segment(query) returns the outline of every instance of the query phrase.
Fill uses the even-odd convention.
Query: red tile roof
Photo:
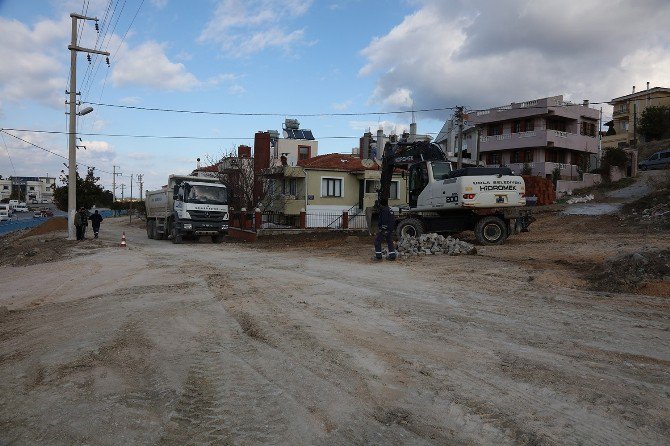
[[[309,169],[320,169],[331,170],[350,171],[379,170],[380,168],[378,164],[374,163],[369,167],[365,167],[362,163],[362,159],[355,155],[345,154],[326,154],[303,160],[298,161],[299,166]]]

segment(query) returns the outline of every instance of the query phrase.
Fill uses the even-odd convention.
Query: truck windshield
[[[190,186],[187,199],[189,203],[198,203],[220,205],[227,205],[227,189],[224,187],[211,186],[195,185]]]
[[[432,162],[433,177],[435,181],[443,180],[448,178],[451,171],[451,163],[445,162]]]

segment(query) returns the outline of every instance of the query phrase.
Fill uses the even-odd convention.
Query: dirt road
[[[0,306],[8,307],[0,316],[0,444],[321,444],[325,445],[362,444],[516,445],[571,444],[600,445],[667,444],[670,437],[670,301],[664,297],[586,291],[578,270],[583,264],[643,245],[670,247],[669,235],[634,236],[618,243],[578,218],[572,221],[584,230],[569,237],[571,249],[559,242],[566,233],[540,221],[530,234],[522,234],[503,247],[483,248],[478,256],[422,258],[403,262],[371,263],[371,248],[350,240],[337,249],[310,250],[278,246],[268,249],[233,243],[176,245],[147,239],[142,229],[106,219],[100,241],[81,241],[74,255],[57,262],[18,267],[0,266]],[[128,248],[117,247],[121,231],[127,231]]]

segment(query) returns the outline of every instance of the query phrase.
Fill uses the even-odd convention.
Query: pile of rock
[[[398,242],[398,254],[402,257],[444,254],[450,255],[473,254],[477,253],[475,246],[471,244],[449,236],[446,237],[433,233],[425,234],[418,237],[408,236],[402,236]]]
[[[579,196],[573,197],[567,200],[566,203],[568,204],[585,203],[594,200],[594,196],[590,194],[589,195],[583,196]]]

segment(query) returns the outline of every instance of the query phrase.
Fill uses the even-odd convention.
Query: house
[[[297,166],[284,165],[271,167],[264,172],[264,177],[268,180],[271,199],[268,210],[279,212],[289,215],[297,215],[304,210],[310,215],[323,214],[339,215],[346,211],[352,216],[360,216],[363,222],[364,209],[373,206],[376,200],[381,175],[380,166],[377,162],[350,154],[327,154],[299,161]],[[406,203],[406,182],[398,173],[392,180],[390,206],[397,206]]]
[[[53,200],[53,193],[56,186],[56,178],[52,177],[19,177],[16,176],[5,179],[0,179],[0,199],[9,199],[13,191],[23,201],[30,203],[51,203]]]
[[[646,90],[636,92],[634,85],[630,94],[612,99],[609,104],[613,106],[613,119],[605,124],[610,128],[602,140],[602,148],[617,147],[625,148],[630,147],[636,148],[637,142],[642,140],[641,135],[636,135],[636,128],[633,121],[638,123],[643,112],[647,107],[658,106],[670,106],[670,88],[657,87],[649,88],[649,81]]]
[[[443,152],[449,157],[456,156],[458,151],[458,120],[454,117],[447,120],[436,136],[434,143],[440,146]],[[478,150],[476,126],[468,121],[464,123],[463,132],[463,139],[462,148],[464,152],[464,157],[476,159]]]
[[[558,95],[469,113],[469,120],[477,127],[479,134],[479,160],[489,165],[506,165],[519,173],[526,163],[531,169],[533,175],[550,178],[555,168],[560,169],[560,177],[564,179],[579,178],[579,172],[596,166],[599,152],[597,126],[600,115],[598,110],[589,107],[586,100],[582,105],[564,101],[562,95]]]

